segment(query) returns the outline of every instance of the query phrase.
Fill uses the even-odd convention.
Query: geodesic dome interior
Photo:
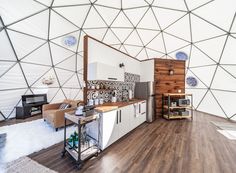
[[[49,102],[56,102],[65,98],[82,99],[83,67],[83,37],[87,34],[124,52],[140,60],[155,58],[161,58],[176,59],[176,53],[183,52],[189,56],[186,62],[186,77],[193,77],[198,81],[197,86],[186,85],[186,91],[194,94],[194,107],[198,110],[212,114],[233,119],[236,114],[234,97],[236,99],[236,23],[235,19],[236,11],[236,2],[232,0],[225,1],[221,0],[78,0],[1,0],[0,5],[0,92],[0,110],[6,118],[15,117],[15,106],[20,105],[20,95],[37,93],[47,89]],[[46,87],[41,83],[49,77],[54,83]],[[64,40],[69,37],[73,40]]]

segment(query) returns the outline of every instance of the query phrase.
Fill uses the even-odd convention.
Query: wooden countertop
[[[118,102],[112,103],[108,102],[110,103],[105,103],[101,105],[96,106],[95,110],[98,112],[102,113],[118,109],[118,108],[130,105],[136,103],[143,101],[144,101],[146,100],[138,99],[133,99],[128,102]]]

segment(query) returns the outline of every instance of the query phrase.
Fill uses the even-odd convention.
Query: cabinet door
[[[122,68],[116,67],[101,63],[95,62],[94,63],[90,63],[88,66],[88,80],[101,80],[118,81],[124,81],[124,70]],[[115,74],[114,72],[115,70]]]
[[[101,123],[102,131],[102,149],[104,149],[113,143],[119,138],[118,115],[118,110],[114,110],[109,112],[103,113],[102,118],[102,125]]]
[[[140,112],[139,121],[139,125],[146,121],[146,101],[143,101],[139,103],[140,105]]]
[[[146,113],[146,101],[143,101],[139,103],[140,105],[140,113],[142,114]]]
[[[119,109],[119,138],[123,136],[128,133],[131,129],[130,122],[130,117],[132,109],[131,108],[133,107],[129,106],[126,106]]]

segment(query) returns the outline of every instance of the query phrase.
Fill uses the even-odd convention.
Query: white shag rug
[[[6,126],[0,127],[0,133],[7,133],[5,146],[1,149],[0,147],[2,158],[1,156],[0,164],[2,163],[3,164],[17,159],[23,156],[26,156],[30,154],[51,146],[64,140],[64,128],[59,129],[57,132],[47,123],[42,120],[44,119],[38,119],[40,120],[35,120],[33,121]],[[71,126],[67,127],[67,136],[74,132],[76,128],[74,126]]]

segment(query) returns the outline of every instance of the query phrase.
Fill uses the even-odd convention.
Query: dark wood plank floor
[[[169,121],[162,119],[157,119],[154,123],[150,124],[145,123],[102,152],[99,156],[88,161],[80,171],[77,170],[72,159],[67,155],[62,159],[60,155],[63,145],[60,143],[36,153],[30,155],[29,157],[43,165],[60,173],[86,172],[105,173],[118,173],[122,172],[129,173],[141,173],[148,172],[155,173],[159,172],[168,173],[200,173],[204,172],[209,173],[229,173],[236,172],[236,141],[229,140],[217,132],[217,128],[210,121],[227,121],[223,119],[211,116],[199,112],[195,112],[195,116],[193,122],[186,120],[177,120]]]

